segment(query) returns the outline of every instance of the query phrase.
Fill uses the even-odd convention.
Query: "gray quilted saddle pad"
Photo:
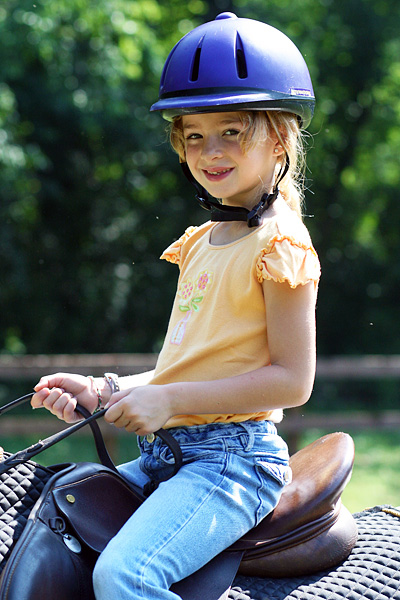
[[[358,525],[358,541],[349,558],[335,569],[318,573],[310,576],[280,579],[265,579],[237,576],[228,597],[231,600],[363,600],[400,600],[400,509],[389,506],[378,506],[354,515]]]
[[[38,499],[46,483],[50,478],[52,474],[47,468],[30,461],[27,462],[15,468],[11,468],[5,473],[0,476],[0,574],[4,567],[14,546],[26,525],[29,515],[35,503]]]

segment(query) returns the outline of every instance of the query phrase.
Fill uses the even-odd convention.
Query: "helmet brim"
[[[312,118],[315,105],[315,98],[310,96],[288,95],[271,91],[250,90],[242,91],[229,89],[213,93],[209,90],[202,90],[204,94],[179,95],[175,92],[173,97],[164,96],[151,106],[151,111],[160,111],[164,119],[171,121],[177,116],[215,112],[228,112],[250,110],[262,110],[291,112],[297,115],[304,129],[308,126]]]

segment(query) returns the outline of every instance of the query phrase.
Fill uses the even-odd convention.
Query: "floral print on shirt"
[[[213,273],[207,270],[203,270],[198,275],[195,281],[189,278],[181,283],[178,289],[177,294],[179,305],[179,310],[185,314],[184,318],[179,321],[172,332],[170,340],[170,344],[181,345],[185,334],[187,324],[192,315],[200,310],[200,305],[204,299],[207,291],[212,283]]]

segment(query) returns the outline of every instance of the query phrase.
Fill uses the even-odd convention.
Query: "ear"
[[[270,139],[273,143],[273,156],[278,157],[285,153],[284,143],[285,139],[284,133],[280,130],[276,130],[274,126],[271,125],[269,135]]]
[[[286,152],[281,143],[278,139],[274,144],[273,153],[275,157],[279,157],[283,155]]]

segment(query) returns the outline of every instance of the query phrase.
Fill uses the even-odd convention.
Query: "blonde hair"
[[[304,195],[304,181],[305,155],[302,135],[297,116],[292,113],[277,111],[238,111],[239,117],[244,127],[239,135],[242,148],[245,153],[259,143],[268,140],[272,127],[289,160],[289,170],[279,184],[280,192],[287,203],[301,218]],[[185,141],[183,133],[182,116],[174,119],[169,128],[170,143],[182,162],[185,162]],[[275,176],[275,181],[285,164],[285,154],[282,154],[282,162],[278,161]]]

